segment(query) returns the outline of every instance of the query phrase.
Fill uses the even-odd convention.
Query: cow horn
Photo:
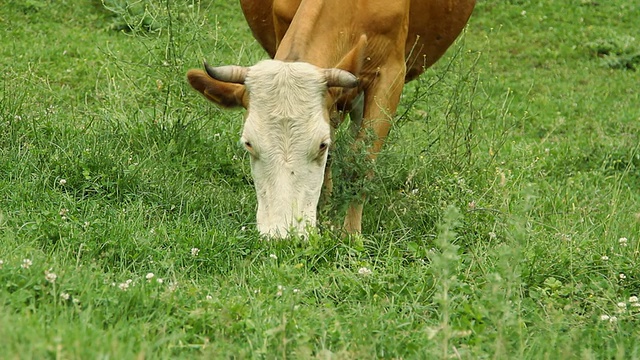
[[[329,69],[325,69],[325,77],[327,81],[327,87],[336,87],[353,88],[358,85],[358,80],[356,76],[349,72],[345,70],[334,68]]]
[[[210,66],[205,60],[204,62],[204,66],[208,75],[213,78],[221,81],[240,84],[244,84],[245,80],[248,70],[248,68],[240,66],[235,65],[231,65],[215,67]]]

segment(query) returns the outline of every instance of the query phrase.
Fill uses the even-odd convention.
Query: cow
[[[271,58],[247,67],[235,65],[211,66],[204,62],[205,71],[191,68],[187,74],[189,84],[211,101],[225,108],[242,107],[246,109],[241,142],[250,156],[251,170],[257,196],[257,226],[260,233],[272,237],[283,237],[293,234],[306,235],[309,228],[315,226],[318,202],[324,185],[324,191],[329,194],[333,185],[328,155],[334,131],[348,115],[356,143],[366,147],[369,161],[374,161],[388,135],[404,84],[416,78],[439,59],[463,30],[475,6],[474,0],[241,0],[240,5],[253,35]],[[365,194],[360,194],[350,202],[342,228],[348,233],[360,233]],[[364,179],[371,174],[357,174]]]

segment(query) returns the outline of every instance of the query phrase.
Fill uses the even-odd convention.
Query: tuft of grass
[[[137,0],[133,1],[123,0],[104,0],[103,5],[105,9],[113,13],[113,23],[109,28],[116,31],[139,32],[154,32],[167,27],[168,18],[159,19],[158,14],[158,9],[162,6],[152,1],[143,1]]]
[[[636,39],[631,36],[613,36],[609,38],[601,38],[586,44],[587,49],[595,56],[602,59],[604,66],[614,69],[623,69],[636,70],[640,64],[640,47],[636,43]]]

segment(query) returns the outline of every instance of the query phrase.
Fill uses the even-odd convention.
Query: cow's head
[[[266,60],[248,68],[237,66],[210,67],[205,63],[206,72],[199,70],[190,70],[187,75],[191,86],[200,92],[208,99],[224,107],[242,106],[247,109],[241,141],[251,159],[251,168],[257,194],[257,227],[262,234],[278,237],[285,236],[290,232],[304,234],[308,226],[314,226],[316,221],[316,209],[323,182],[328,150],[331,140],[331,133],[326,96],[329,87],[353,88],[357,85],[357,78],[348,71],[336,69],[322,69],[307,63]]]

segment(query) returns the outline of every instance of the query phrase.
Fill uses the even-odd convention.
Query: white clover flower
[[[3,260],[0,259],[0,267],[1,269],[4,263]]]
[[[622,237],[617,241],[619,241],[619,245],[625,247],[623,246],[627,246],[628,239],[626,237]]]
[[[609,260],[609,257],[605,255],[601,257],[601,260],[605,261]]]
[[[271,254],[268,256],[272,259],[276,260],[278,259],[277,255],[273,254]]]
[[[157,278],[156,281],[157,283],[162,284],[163,284],[163,279],[161,278]]]
[[[62,292],[60,295],[61,298],[66,301],[67,300],[69,300],[70,296],[71,295],[65,292]]]
[[[610,316],[605,314],[604,314],[600,316],[600,320],[605,321],[610,320]]]
[[[64,179],[60,179],[59,181],[59,185],[62,186],[63,186],[67,183],[66,179],[62,178]]]
[[[494,232],[492,231],[488,233],[489,238],[492,239],[492,240],[497,238],[497,234]]]
[[[617,320],[618,320],[616,316],[612,316],[609,318],[609,322],[612,323],[617,322]]]
[[[145,278],[150,282],[155,276],[152,272],[150,272],[146,274]]]
[[[359,274],[362,275],[368,275],[372,274],[372,270],[369,269],[365,267],[361,267],[358,271]]]
[[[285,290],[285,287],[281,285],[277,285],[278,292],[277,290],[276,295],[277,297],[278,295],[278,297],[283,295],[283,291]]]
[[[619,276],[620,279],[626,279],[626,275],[624,273],[620,273]]]
[[[201,249],[197,248],[193,247],[195,248],[191,248],[191,255],[195,257],[196,256],[197,256],[200,250]]]
[[[293,291],[293,293],[298,293],[301,291],[299,289],[295,288],[291,291]]]
[[[51,272],[51,269],[47,270],[45,270],[45,277],[46,281],[50,282],[51,283],[55,283],[56,279],[57,279],[57,275],[55,273]]]
[[[214,298],[210,295],[206,295],[205,299],[208,301],[210,301]]]
[[[627,304],[624,302],[618,302],[617,305],[620,308],[626,308]]]
[[[33,264],[31,260],[26,258],[24,258],[21,267],[27,269]]]
[[[637,303],[638,301],[638,297],[636,296],[631,296],[628,300],[629,303]]]
[[[121,283],[117,286],[123,291],[127,291],[129,287],[130,282],[123,282],[125,283]]]

